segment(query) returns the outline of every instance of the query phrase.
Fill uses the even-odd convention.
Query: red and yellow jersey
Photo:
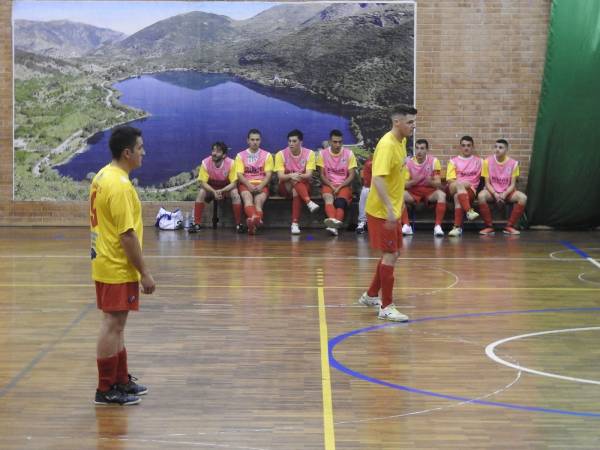
[[[141,246],[143,238],[143,229],[141,209],[141,203],[134,187],[125,171],[115,165],[109,164],[99,171],[92,181],[90,192],[91,255],[92,259],[92,278],[97,281],[110,284],[117,284],[135,281],[139,281],[141,275],[129,261],[121,245],[120,236],[131,229],[135,231]]]
[[[379,140],[373,156],[372,171],[372,177],[383,177],[387,192],[392,205],[395,217],[399,218],[402,210],[405,184],[406,170],[405,162],[407,157],[406,148],[406,139],[400,141],[389,131]],[[387,218],[387,209],[385,205],[382,201],[377,190],[376,186],[372,184],[366,204],[366,211],[369,215],[383,219]]]

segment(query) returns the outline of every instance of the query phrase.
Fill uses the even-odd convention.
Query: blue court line
[[[405,326],[415,323],[439,320],[450,320],[462,318],[472,318],[521,314],[564,312],[580,313],[585,312],[600,312],[600,308],[551,308],[547,309],[519,310],[500,311],[483,313],[477,313],[427,317],[402,323],[391,323],[354,330],[337,336],[329,340],[329,355],[330,365],[338,370],[351,376],[365,381],[394,389],[422,395],[430,396],[453,401],[467,402],[480,405],[500,407],[531,412],[539,412],[575,416],[600,418],[600,413],[596,412],[574,411],[546,408],[515,404],[482,400],[444,394],[389,382],[369,376],[361,372],[355,371],[338,361],[334,355],[334,349],[339,343],[352,336],[395,326]]]
[[[580,249],[570,242],[566,241],[562,240],[564,241],[559,241],[561,244],[573,251],[585,259],[591,258],[591,256],[589,255],[584,251]]]
[[[34,369],[36,365],[62,341],[83,319],[96,305],[95,302],[90,302],[85,306],[75,318],[61,333],[55,340],[42,350],[29,362],[27,366],[17,373],[6,386],[0,388],[0,398],[4,397],[8,392],[18,384],[21,379]]]

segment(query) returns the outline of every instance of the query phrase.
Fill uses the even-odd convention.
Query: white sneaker
[[[359,222],[355,231],[356,231],[357,234],[364,234],[366,229],[366,222]]]
[[[396,308],[394,304],[391,304],[384,308],[379,308],[378,318],[383,320],[387,320],[401,322],[409,321],[409,317],[399,312]]]
[[[336,228],[328,227],[327,226],[326,231],[328,231],[331,235],[335,236],[338,236],[338,230]]]
[[[381,304],[381,300],[379,296],[372,297],[367,294],[367,292],[364,292],[361,296],[358,301],[361,304],[365,306],[371,307],[372,306],[380,306]]]
[[[341,228],[343,224],[343,222],[335,218],[326,218],[324,221],[325,226],[328,228]]]
[[[462,228],[454,226],[450,232],[449,231],[448,236],[456,237],[460,237],[462,234]]]
[[[439,225],[435,225],[433,231],[434,236],[439,237],[444,236],[444,232],[441,226]]]
[[[468,220],[472,221],[478,218],[479,216],[479,215],[475,210],[471,209],[465,213]]]
[[[319,205],[311,200],[308,204],[307,202],[307,206],[310,212],[313,213],[319,209]]]
[[[292,223],[291,226],[291,234],[296,235],[301,233],[301,231],[299,227],[298,223]]]
[[[412,235],[413,233],[412,227],[408,224],[404,224],[402,227],[402,234],[405,235]]]

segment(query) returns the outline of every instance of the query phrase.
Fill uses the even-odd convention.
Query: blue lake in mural
[[[287,133],[297,127],[305,133],[304,146],[314,149],[327,139],[331,129],[337,128],[343,132],[345,143],[356,143],[349,127],[349,115],[338,106],[312,100],[301,94],[284,94],[222,74],[207,74],[189,71],[178,71],[146,75],[117,83],[113,86],[122,93],[121,102],[148,112],[152,116],[130,123],[142,130],[146,153],[142,167],[133,172],[131,176],[137,178],[141,186],[157,185],[182,172],[190,171],[197,167],[202,159],[210,154],[210,144],[221,139],[231,148],[231,157],[246,148],[246,136],[249,129],[256,128],[261,130],[263,138],[262,147],[273,153],[287,146]],[[111,159],[108,143],[110,134],[107,130],[90,138],[87,150],[77,155],[67,163],[56,168],[62,175],[69,176],[76,180],[83,180],[89,172],[96,172]]]

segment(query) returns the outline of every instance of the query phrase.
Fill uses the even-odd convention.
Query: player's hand
[[[388,214],[384,227],[389,230],[392,230],[396,228],[398,219],[393,213],[394,212],[390,213],[388,211]]]
[[[142,292],[145,294],[152,294],[155,290],[155,282],[151,274],[149,273],[145,273],[147,274],[142,274],[141,281],[142,288]]]
[[[222,190],[219,190],[215,191],[214,195],[217,200],[222,200],[223,196],[223,194]]]
[[[298,173],[295,172],[290,174],[290,179],[295,182],[297,182],[301,181],[301,177],[299,173]]]
[[[337,188],[336,186],[333,190],[333,193],[334,197],[339,193],[340,189],[339,185]]]

